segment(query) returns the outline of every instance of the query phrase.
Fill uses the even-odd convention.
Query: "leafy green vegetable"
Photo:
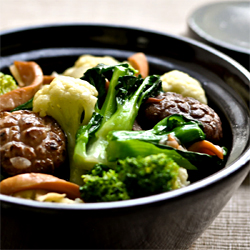
[[[126,63],[122,63],[115,66],[110,66],[102,64],[97,65],[97,66],[87,70],[81,79],[87,81],[92,85],[98,90],[98,96],[97,107],[100,109],[104,102],[108,98],[109,102],[106,101],[106,105],[108,105],[110,110],[112,107],[111,107],[114,101],[114,94],[115,88],[111,89],[113,90],[108,93],[109,96],[106,98],[106,91],[105,86],[107,80],[111,80],[112,77],[114,82],[118,83],[117,82],[118,78],[123,75],[127,74],[128,75],[133,75],[136,71],[132,68]],[[105,110],[104,107],[103,110]]]
[[[198,121],[190,119],[178,114],[175,114],[162,120],[153,127],[153,129],[144,131],[111,131],[108,135],[107,157],[110,162],[116,161],[119,159],[124,159],[127,157],[134,157],[139,155],[144,157],[153,154],[163,153],[171,157],[181,166],[189,170],[202,169],[211,167],[213,165],[221,165],[223,161],[216,156],[212,156],[207,154],[199,153],[183,150],[176,149],[164,144],[168,137],[168,134],[171,134],[178,138],[182,145],[187,146],[197,141],[203,140],[205,139],[205,135],[202,129],[202,125]]]
[[[187,145],[195,142],[196,141],[205,140],[205,135],[203,131],[203,127],[201,123],[195,120],[186,118],[182,115],[176,114],[167,117],[162,120],[155,125],[151,130],[141,131],[112,131],[108,136],[108,141],[125,140],[131,140],[135,139],[148,142],[155,143],[163,144],[168,139],[168,135],[170,134],[179,139],[182,145]]]
[[[18,88],[18,87],[14,79],[11,75],[5,74],[1,72],[0,73],[0,95],[7,93],[17,88]]]
[[[98,102],[96,107],[96,111],[93,115],[90,123],[80,128],[77,134],[76,144],[73,159],[75,168],[90,170],[94,165],[99,163],[108,165],[112,164],[107,161],[106,148],[108,143],[107,139],[107,135],[110,131],[117,130],[131,130],[135,119],[138,113],[139,108],[143,101],[151,95],[155,94],[161,90],[161,82],[158,76],[151,76],[144,79],[131,75],[137,72],[132,70],[128,64],[121,64],[113,66],[107,66],[99,65],[95,68],[100,68],[100,70],[93,68],[90,72],[86,72],[83,78],[91,83],[94,81],[97,89],[99,93],[102,93],[105,83],[103,79],[109,77],[108,71],[112,71],[111,78],[107,78],[110,81],[107,95],[105,97],[103,104]],[[94,133],[90,133],[94,121],[96,116],[102,117],[98,127],[95,122],[95,126]],[[73,174],[78,172],[75,170],[71,176],[71,182],[76,182],[77,176]],[[99,77],[95,76],[96,72],[101,75]],[[100,98],[102,98],[102,94],[100,94]]]
[[[134,157],[139,156],[144,157],[148,156],[152,154],[158,154],[162,153],[176,161],[179,165],[187,169],[192,170],[196,170],[197,168],[193,164],[189,162],[189,160],[181,155],[181,151],[168,146],[164,146],[163,148],[157,147],[159,146],[152,143],[147,142],[133,139],[134,140],[124,140],[110,141],[107,148],[107,153],[108,159],[110,162],[114,162],[118,160],[119,159],[125,159],[128,157]]]

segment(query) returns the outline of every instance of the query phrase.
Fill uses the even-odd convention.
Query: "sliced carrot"
[[[148,61],[144,53],[138,52],[140,53],[136,53],[129,57],[128,60],[132,67],[139,71],[139,75],[140,73],[143,79],[144,78],[148,76],[149,72],[149,68]]]
[[[21,83],[21,87],[11,91],[7,93],[0,96],[0,111],[7,111],[12,110],[22,104],[25,103],[31,99],[38,90],[39,90],[43,83],[43,74],[42,70],[39,65],[34,62],[27,62],[15,61],[14,63],[14,67],[12,67],[14,73],[14,75],[15,79],[17,77]]]
[[[164,99],[152,98],[154,97],[149,97],[146,101],[145,103],[158,103],[162,101]]]
[[[211,155],[216,155],[221,159],[225,158],[224,157],[223,153],[223,149],[219,146],[212,143],[206,140],[202,140],[202,141],[195,142],[195,143],[191,145],[188,149],[190,151],[196,152],[203,153]]]
[[[65,193],[70,199],[80,198],[80,194],[79,187],[78,185],[64,180],[51,175],[39,173],[24,173],[26,174],[22,174],[7,178],[0,182],[0,193],[7,195],[10,195],[20,191],[29,190],[33,190],[37,189],[44,190],[61,193]]]

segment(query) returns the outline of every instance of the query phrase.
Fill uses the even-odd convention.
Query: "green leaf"
[[[145,157],[150,155],[163,153],[167,155],[171,158],[180,166],[190,170],[196,170],[197,168],[181,155],[174,148],[168,147],[161,148],[151,143],[146,142],[138,140],[127,140],[123,141],[119,140],[118,141],[112,140],[114,141],[109,141],[109,143],[107,147],[107,153],[108,161],[116,161],[120,159],[124,159],[128,157],[136,157],[140,155],[140,156]]]

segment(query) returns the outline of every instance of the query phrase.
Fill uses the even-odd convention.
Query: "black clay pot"
[[[224,168],[216,171],[206,172],[196,175],[190,175],[193,179],[193,183],[184,188],[153,196],[132,200],[117,202],[67,205],[63,204],[42,203],[0,195],[1,203],[1,240],[2,248],[24,249],[47,248],[64,249],[68,248],[93,249],[187,249],[204,231],[213,221],[240,185],[250,170],[249,127],[250,122],[249,109],[249,84],[250,76],[249,72],[236,62],[225,55],[207,46],[193,40],[150,31],[132,28],[106,25],[78,24],[62,24],[25,28],[1,33],[1,71],[8,73],[8,66],[12,64],[14,60],[33,60],[40,64],[45,74],[50,74],[54,71],[61,72],[72,65],[81,54],[108,55],[124,61],[131,53],[142,51],[147,55],[150,65],[150,74],[161,74],[173,69],[181,70],[198,79],[202,84],[207,94],[209,105],[217,111],[223,121],[224,137],[223,143],[229,150],[229,155]]]

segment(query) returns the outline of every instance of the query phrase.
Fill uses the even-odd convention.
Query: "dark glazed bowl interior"
[[[35,61],[41,66],[45,74],[50,74],[54,71],[60,73],[72,65],[81,54],[89,54],[101,56],[110,55],[120,60],[124,60],[133,53],[141,51],[147,55],[150,66],[150,74],[161,74],[174,69],[181,70],[198,79],[202,84],[207,94],[209,106],[215,109],[223,121],[224,139],[221,144],[226,146],[229,150],[229,156],[223,169],[215,171],[212,165],[210,172],[203,172],[198,175],[190,174],[193,183],[185,188],[161,194],[143,198],[125,201],[104,203],[67,205],[63,204],[42,203],[0,195],[1,203],[2,248],[98,248],[117,249],[121,248],[134,249],[144,248],[185,249],[189,247],[213,221],[244,179],[249,171],[250,167],[249,132],[250,125],[249,110],[249,87],[250,73],[232,59],[209,47],[193,40],[147,30],[106,25],[78,24],[60,24],[26,28],[8,31],[1,33],[1,53],[0,66],[2,72],[9,73],[8,67],[16,60]]]

